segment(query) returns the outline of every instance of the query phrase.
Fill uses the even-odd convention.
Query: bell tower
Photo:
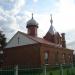
[[[32,14],[32,18],[27,22],[27,24],[26,28],[28,29],[27,33],[29,34],[27,35],[30,35],[34,37],[37,37],[37,33],[38,23],[34,20],[33,16],[33,12]]]
[[[54,43],[54,36],[55,30],[53,26],[53,23],[52,14],[49,16],[51,16],[50,23],[51,23],[50,27],[48,31],[44,37],[44,39],[50,42]]]

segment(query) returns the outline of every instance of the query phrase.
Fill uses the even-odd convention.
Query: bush
[[[70,75],[70,73],[68,69],[67,71],[67,75]]]
[[[51,71],[49,75],[53,75],[53,73]]]

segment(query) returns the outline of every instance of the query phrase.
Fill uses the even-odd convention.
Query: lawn
[[[70,75],[75,75],[75,68],[63,68],[62,70],[59,68],[55,68],[57,69],[50,69],[46,70],[46,75],[62,75],[61,73],[63,73],[63,75]],[[44,74],[45,74],[45,73],[44,72]]]
[[[46,75],[44,74],[49,75],[62,75],[61,73],[63,73],[63,75],[70,75],[75,75],[75,67],[63,67],[61,70],[61,67],[51,67],[53,68],[47,67],[46,68],[44,67],[40,68],[35,68],[37,69],[32,68],[34,69],[28,68],[18,69],[18,75]],[[6,70],[2,69],[4,70],[0,70],[0,75],[15,75],[16,70],[14,69],[4,69]]]

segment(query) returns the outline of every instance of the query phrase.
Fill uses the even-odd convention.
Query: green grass
[[[63,71],[63,75],[75,75],[75,68],[71,69],[73,68],[64,68]],[[61,70],[59,69],[55,69],[57,70],[48,70],[47,73],[48,71],[47,75],[51,75],[49,74],[52,73],[52,75],[61,75]]]
[[[26,69],[20,70],[18,71],[18,75],[45,75],[45,69],[43,68],[39,69]],[[46,75],[61,75],[61,71],[60,68],[46,68]],[[71,68],[70,67],[66,68],[63,68],[63,75],[75,75],[75,67]],[[0,75],[14,75],[15,73],[15,68],[14,70],[12,69],[9,71],[8,72],[9,69],[2,71],[0,71]]]

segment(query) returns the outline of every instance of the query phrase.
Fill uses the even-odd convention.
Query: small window
[[[48,58],[49,56],[48,52],[45,52],[45,57],[44,55],[45,63],[46,64],[48,64]]]

